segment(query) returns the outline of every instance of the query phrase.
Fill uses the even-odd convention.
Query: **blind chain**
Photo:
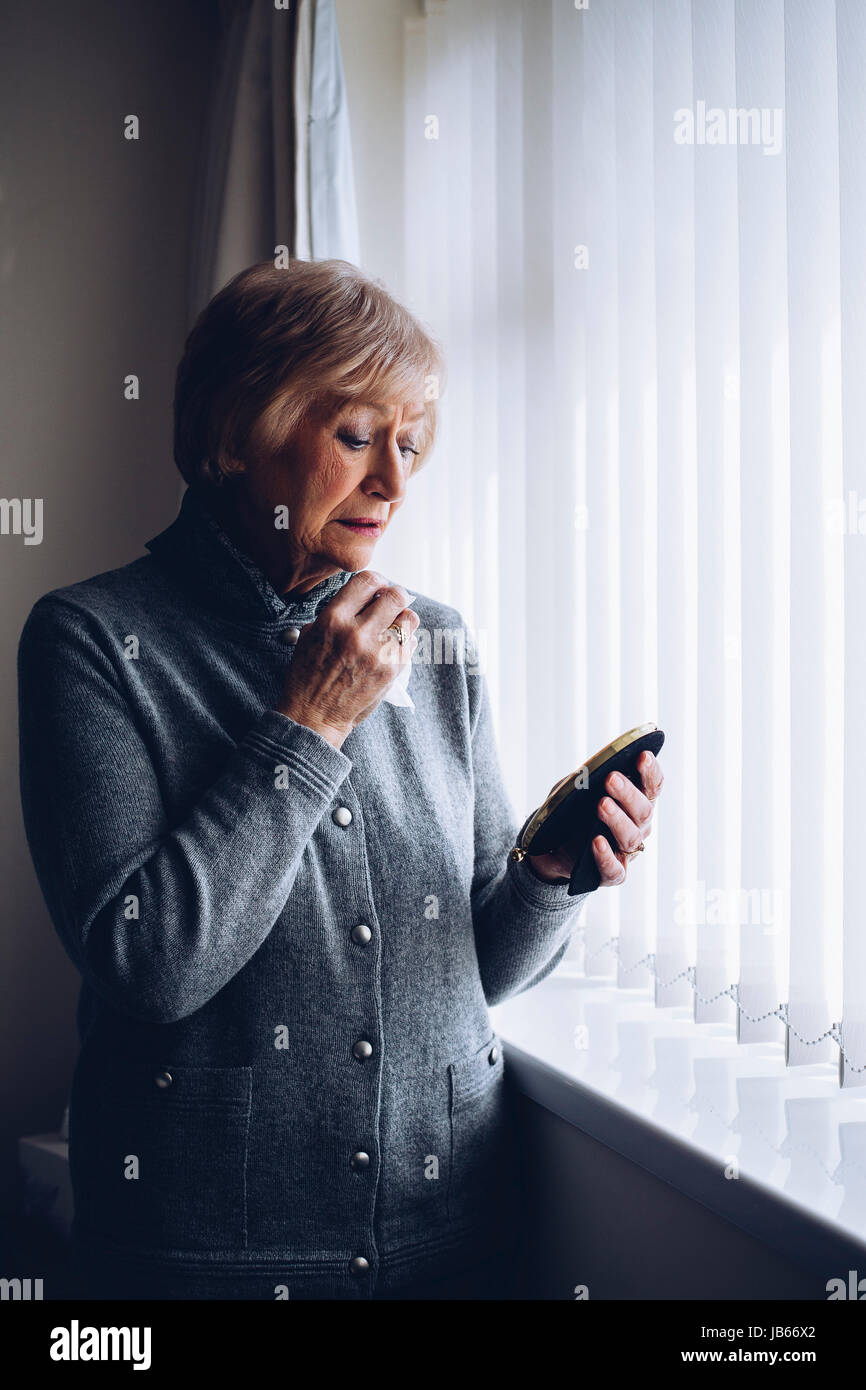
[[[858,1073],[866,1071],[866,1063],[855,1065],[843,1047],[840,1024],[835,1023],[816,1038],[806,1038],[790,1023],[788,1005],[784,1003],[761,1015],[752,1015],[745,1010],[739,1000],[739,986],[735,983],[709,997],[702,995],[696,986],[696,967],[691,965],[667,981],[658,981],[655,967],[656,953],[649,953],[629,967],[620,967],[620,975],[624,975],[643,966],[647,967],[656,978],[660,988],[667,988],[684,979],[688,980],[697,1001],[708,1006],[726,996],[732,1000],[739,1014],[749,1022],[756,1023],[772,1018],[778,1018],[803,1046],[815,1046],[829,1038],[835,1042],[848,1070]],[[608,949],[619,957],[620,937],[613,937],[584,957],[584,965]],[[583,925],[577,929],[583,934],[587,927]]]

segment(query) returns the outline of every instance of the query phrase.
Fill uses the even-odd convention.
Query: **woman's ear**
[[[209,461],[209,475],[214,484],[218,487],[233,478],[246,472],[247,467],[244,461],[225,454],[214,461]]]

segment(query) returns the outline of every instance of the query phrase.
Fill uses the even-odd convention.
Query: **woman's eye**
[[[372,439],[355,435],[349,432],[342,431],[338,433],[337,438],[349,448],[355,451],[359,451],[371,445]],[[412,455],[418,455],[420,451],[408,443],[400,446],[400,451],[403,456]]]

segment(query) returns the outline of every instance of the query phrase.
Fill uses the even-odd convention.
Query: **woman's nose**
[[[406,487],[405,467],[402,455],[395,441],[384,444],[372,465],[366,481],[366,491],[375,491],[392,503],[401,501],[405,493]]]

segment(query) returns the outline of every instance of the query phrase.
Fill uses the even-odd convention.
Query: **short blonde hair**
[[[326,404],[336,409],[353,400],[377,401],[423,399],[425,414],[419,430],[416,472],[431,451],[437,427],[437,400],[444,385],[444,359],[439,344],[425,326],[376,281],[345,260],[292,261],[283,269],[268,261],[252,265],[231,279],[204,308],[189,334],[177,373],[174,400],[174,459],[185,481],[217,484],[238,471],[253,434],[267,447],[285,443],[312,408]]]

